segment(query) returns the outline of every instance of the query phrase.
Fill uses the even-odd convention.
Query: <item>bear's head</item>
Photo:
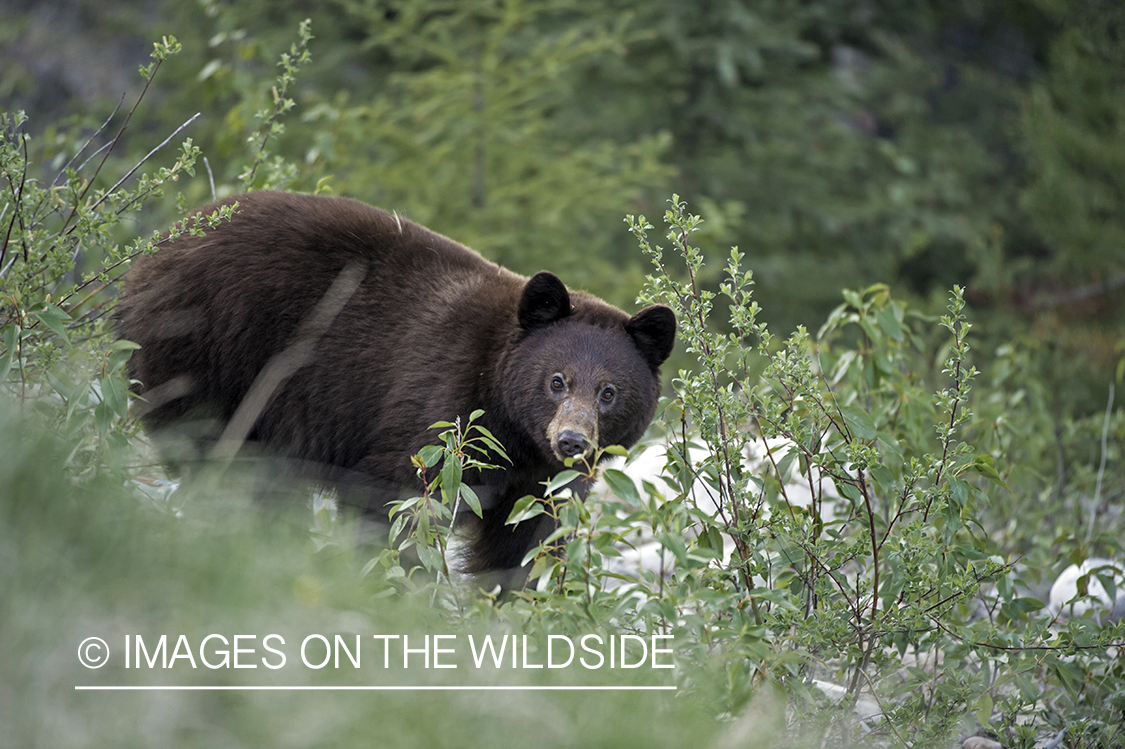
[[[517,312],[519,330],[505,372],[508,411],[534,440],[543,456],[561,463],[567,458],[588,457],[596,446],[622,445],[628,447],[638,442],[654,415],[660,391],[659,367],[669,356],[675,339],[676,319],[671,309],[658,305],[645,308],[632,317],[592,297],[578,295],[576,305],[560,279],[544,271],[531,278],[524,287]]]

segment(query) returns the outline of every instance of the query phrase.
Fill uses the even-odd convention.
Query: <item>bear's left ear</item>
[[[671,309],[661,305],[654,305],[641,310],[626,323],[625,330],[632,338],[640,353],[655,371],[669,356],[674,345],[676,332],[676,318]]]
[[[543,326],[568,316],[571,311],[569,294],[565,286],[558,277],[546,271],[535,274],[525,285],[518,307],[518,320],[521,327],[528,330]]]

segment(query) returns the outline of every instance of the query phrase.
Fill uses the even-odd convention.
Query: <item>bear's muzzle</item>
[[[546,435],[553,454],[561,462],[569,458],[582,458],[589,457],[598,442],[597,412],[592,406],[576,398],[572,397],[566,399],[559,405],[554,418],[549,424]]]

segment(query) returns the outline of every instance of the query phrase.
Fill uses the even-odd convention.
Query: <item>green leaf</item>
[[[699,547],[715,552],[718,556],[722,554],[724,547],[722,535],[721,531],[717,527],[709,526],[697,537],[697,543]]]
[[[629,476],[620,470],[612,469],[607,469],[603,471],[602,476],[613,493],[618,497],[634,505],[640,505],[640,498],[635,484]]]
[[[392,516],[398,513],[401,513],[422,501],[422,498],[416,496],[404,500],[391,503],[391,507],[389,513]]]
[[[564,470],[550,480],[546,487],[545,495],[551,496],[570,483],[581,475],[577,470]]]
[[[876,464],[869,467],[869,473],[874,480],[878,483],[885,493],[894,487],[894,477],[888,468],[881,464]]]
[[[992,697],[988,693],[984,693],[977,699],[974,712],[979,724],[986,728],[991,729],[991,719],[994,705]]]
[[[968,466],[968,470],[973,471],[988,478],[999,485],[1007,489],[1008,487],[996,469],[992,456],[985,454],[980,454],[974,459],[973,463]]]
[[[480,425],[474,425],[474,429],[485,438],[485,444],[508,463],[512,462],[498,439],[486,428]]]
[[[112,351],[107,359],[106,366],[106,372],[111,373],[119,371],[132,356],[132,349],[128,350],[120,350]]]
[[[443,465],[441,471],[441,490],[443,503],[450,505],[454,502],[461,485],[462,476],[463,470],[460,462],[453,456],[448,456]]]
[[[416,552],[424,567],[429,571],[433,571],[443,569],[444,565],[440,551],[434,547],[418,544],[416,547]]]
[[[472,510],[479,517],[483,516],[481,504],[479,498],[473,489],[465,484],[461,484],[460,491],[461,496]]]
[[[66,323],[71,321],[70,315],[57,306],[48,304],[42,311],[34,313],[33,316],[58,335],[69,348],[70,345],[69,338],[65,326]]]
[[[540,575],[550,557],[547,555],[538,558],[532,568],[532,570],[527,579],[534,579]],[[538,556],[542,546],[535,545],[526,552],[520,563],[521,567],[525,565],[530,561]]]
[[[506,521],[506,524],[515,524],[531,518],[543,513],[546,509],[543,501],[539,498],[533,495],[528,495],[516,501],[509,516]]]
[[[104,401],[111,412],[122,418],[127,415],[128,405],[128,391],[126,381],[122,377],[110,375],[99,380]]]
[[[864,289],[862,293],[863,298],[873,297],[877,295],[887,295],[891,289],[885,282],[877,282]]]
[[[1112,574],[1105,574],[1095,570],[1095,576],[1097,580],[1101,582],[1107,596],[1110,601],[1117,601],[1117,591],[1115,582]]]
[[[443,453],[442,447],[435,445],[428,445],[423,447],[419,450],[418,455],[421,459],[424,465],[428,468],[435,466],[440,461]]]
[[[848,309],[848,304],[842,304],[836,307],[829,315],[826,321],[817,332],[816,339],[819,341],[823,340],[826,333],[838,326],[840,320],[844,315]]]
[[[876,324],[873,324],[869,317],[863,316],[858,320],[861,327],[874,344],[879,345],[882,343],[883,333]]]
[[[876,318],[881,329],[891,338],[897,342],[901,343],[904,338],[903,330],[891,307],[883,307],[876,312]]]
[[[877,448],[884,462],[896,466],[900,466],[904,463],[904,458],[901,447],[893,435],[886,432],[879,432],[878,437]]]
[[[134,342],[122,339],[118,339],[111,342],[108,347],[108,351],[132,351],[140,349],[140,345]]]
[[[969,498],[969,485],[963,480],[955,476],[950,476],[949,481],[950,491],[950,495],[956,507],[960,508],[964,508]]]
[[[20,331],[18,326],[12,324],[5,327],[3,333],[3,339],[5,351],[3,356],[0,360],[0,382],[5,381],[10,370],[16,358],[18,348],[17,344]]]
[[[834,480],[835,485],[839,494],[844,497],[856,503],[862,502],[862,494],[852,483],[842,480]]]
[[[834,385],[838,384],[846,375],[851,364],[855,361],[858,353],[854,350],[847,350],[841,354],[833,369],[830,382]]]
[[[789,449],[778,463],[777,468],[778,480],[783,484],[788,483],[791,477],[792,467],[795,460],[798,456],[798,451],[796,447]]]
[[[399,514],[395,519],[391,526],[388,536],[392,546],[405,528],[410,519],[409,515],[405,514]]]
[[[865,440],[875,439],[877,432],[873,421],[868,413],[864,409],[854,406],[842,406],[840,409],[846,424],[854,439]]]

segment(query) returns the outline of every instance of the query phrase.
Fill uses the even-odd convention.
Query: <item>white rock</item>
[[[966,739],[962,744],[962,749],[1003,749],[1003,745],[999,742],[985,737],[974,736]]]
[[[1053,615],[1066,617],[1080,616],[1094,608],[1097,613],[1106,615],[1109,620],[1117,621],[1125,617],[1125,563],[1102,558],[1089,558],[1080,565],[1072,565],[1063,571],[1052,586],[1049,595],[1048,609]],[[1116,590],[1116,598],[1112,600],[1097,575],[1112,577]],[[1087,597],[1071,602],[1078,594],[1078,579],[1087,574]]]

